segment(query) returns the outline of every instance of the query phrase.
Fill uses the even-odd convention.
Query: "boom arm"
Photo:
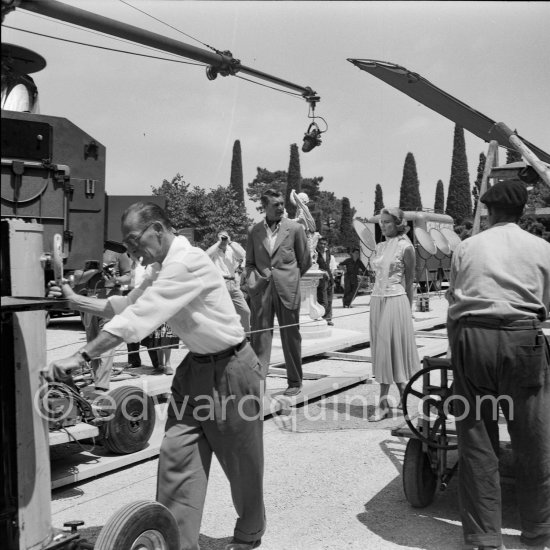
[[[22,0],[18,3],[11,2],[22,9],[118,37],[211,65],[222,75],[232,75],[241,72],[249,75],[298,92],[306,99],[319,97],[310,87],[304,87],[258,70],[242,65],[238,59],[234,59],[230,52],[216,52],[202,49],[146,30],[77,8],[68,5],[56,0]]]

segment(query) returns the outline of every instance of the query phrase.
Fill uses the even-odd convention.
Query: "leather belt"
[[[229,357],[236,352],[240,351],[244,348],[247,343],[246,339],[240,343],[236,345],[226,349],[214,354],[198,354],[192,353],[193,360],[194,360],[200,363],[208,363],[218,361],[225,358]]]

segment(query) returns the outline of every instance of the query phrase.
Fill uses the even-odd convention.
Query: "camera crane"
[[[210,51],[128,24],[118,21],[78,8],[63,3],[56,0],[2,0],[2,18],[10,11],[19,8],[38,14],[121,38],[207,64],[206,74],[209,80],[214,80],[218,75],[227,76],[242,73],[300,93],[310,104],[318,102],[320,98],[312,88],[299,85],[256,69],[243,65],[239,59],[234,58],[230,51]]]

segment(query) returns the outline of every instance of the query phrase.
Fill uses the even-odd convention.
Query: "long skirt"
[[[414,335],[411,307],[406,295],[389,297],[372,296],[370,303],[370,342],[373,367],[373,374],[377,382],[382,384],[401,383],[406,383],[414,373],[420,369],[420,361]]]

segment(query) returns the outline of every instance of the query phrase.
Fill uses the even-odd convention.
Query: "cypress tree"
[[[508,164],[510,163],[522,161],[522,155],[517,151],[513,149],[507,149],[506,156],[506,163]]]
[[[294,206],[290,200],[291,191],[294,189],[297,194],[301,191],[301,178],[299,154],[298,148],[296,144],[292,144],[290,148],[290,158],[287,181],[285,205],[289,218],[294,218],[296,214],[296,206]]]
[[[479,162],[477,170],[477,175],[472,192],[474,199],[473,217],[475,217],[477,210],[480,193],[482,179],[487,157],[482,151],[479,156]]]
[[[419,188],[419,182],[417,173],[416,164],[413,154],[409,152],[406,157],[403,170],[403,174],[400,191],[399,208],[403,210],[410,210],[414,211],[418,210],[422,210],[422,205]]]
[[[351,251],[353,247],[358,246],[359,242],[358,237],[352,225],[352,213],[349,198],[343,196],[342,201],[342,210],[340,228],[340,242]]]
[[[450,181],[449,185],[447,201],[446,214],[450,215],[456,224],[460,224],[465,219],[471,218],[472,214],[472,205],[467,160],[465,147],[464,132],[462,127],[455,125],[453,150]]]
[[[434,213],[440,214],[444,214],[444,186],[442,180],[438,180],[436,185],[436,189],[434,205]]]
[[[375,190],[374,215],[378,215],[380,212],[384,207],[382,188],[381,188],[380,184],[377,184]]]
[[[235,140],[233,148],[233,152],[231,168],[230,184],[229,188],[233,191],[238,202],[244,206],[244,191],[243,174],[242,163],[241,146],[239,140]]]

